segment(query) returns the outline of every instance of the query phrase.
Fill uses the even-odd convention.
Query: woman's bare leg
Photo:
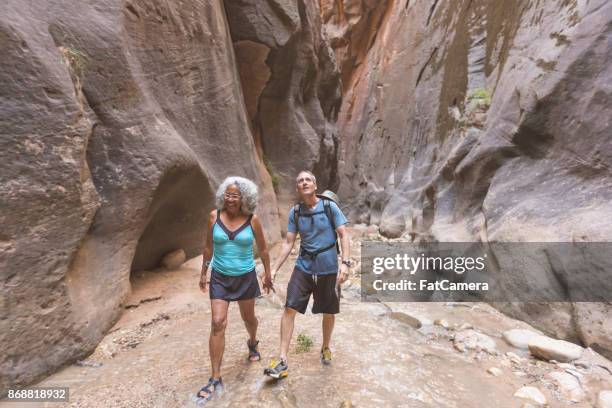
[[[212,299],[211,304],[212,316],[210,337],[209,340],[209,348],[212,372],[212,376],[215,380],[221,377],[221,365],[225,344],[225,330],[227,323],[227,317],[229,302],[221,299]]]
[[[255,315],[255,299],[247,299],[238,301],[240,312],[250,339],[250,344],[254,344],[257,339],[256,337],[258,325],[258,320]]]

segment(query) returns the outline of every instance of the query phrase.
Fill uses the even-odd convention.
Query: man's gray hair
[[[300,174],[305,173],[312,177],[314,183],[316,184],[316,178],[313,173],[307,170],[301,170],[296,177],[296,185]]]
[[[250,180],[249,179],[237,176],[232,176],[226,178],[217,189],[215,199],[216,208],[220,210],[224,208],[224,195],[228,186],[235,185],[240,192],[241,198],[241,209],[244,214],[253,214],[257,205],[258,199],[258,189],[255,183]]]

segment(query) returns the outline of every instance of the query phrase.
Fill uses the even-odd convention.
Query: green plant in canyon
[[[268,159],[264,154],[263,156],[263,161],[267,171],[270,175],[274,191],[277,192],[280,185],[280,180],[281,182],[280,176],[273,169],[271,164]]]
[[[313,339],[311,337],[304,333],[300,333],[297,338],[297,342],[298,344],[296,348],[296,353],[305,353],[309,351],[312,347],[314,343]]]
[[[475,88],[468,93],[467,100],[470,104],[473,101],[479,105],[481,105],[487,108],[491,105],[491,95],[486,89],[482,88]]]
[[[72,47],[60,47],[60,51],[64,59],[67,63],[76,77],[80,78],[83,72],[84,67],[85,63],[85,55],[78,50]]]

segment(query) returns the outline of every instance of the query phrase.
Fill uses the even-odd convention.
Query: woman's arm
[[[265,273],[263,283],[264,288],[268,293],[270,289],[274,290],[272,284],[272,279],[270,267],[270,259],[266,241],[264,235],[263,228],[257,216],[253,215],[251,222],[254,233],[258,251],[263,264]]]
[[[202,291],[206,291],[207,287],[207,271],[211,260],[213,255],[213,237],[212,239],[214,223],[216,222],[217,212],[218,211],[214,210],[209,214],[205,244],[203,250],[203,263],[201,271],[201,277],[199,285]]]

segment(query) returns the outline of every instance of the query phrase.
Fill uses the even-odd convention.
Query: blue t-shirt
[[[304,249],[311,252],[326,247],[335,241],[335,235],[329,220],[325,212],[323,199],[319,199],[319,201],[314,209],[310,210],[304,205],[301,206],[301,213],[299,217],[299,232],[301,236],[301,244]],[[304,273],[320,275],[335,274],[338,272],[338,263],[336,247],[334,247],[317,255],[314,260],[307,256],[299,256],[296,262],[296,268]],[[347,219],[339,208],[336,203],[330,200],[330,207],[336,228],[337,228],[347,223]],[[289,211],[287,232],[298,232],[295,224],[294,215],[294,206]],[[304,214],[315,214],[311,216],[304,216]]]

